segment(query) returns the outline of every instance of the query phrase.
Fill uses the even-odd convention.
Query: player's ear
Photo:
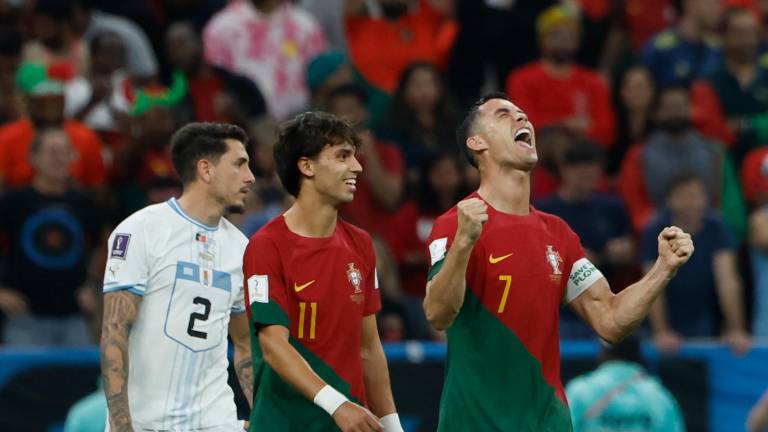
[[[466,146],[470,149],[477,152],[488,149],[488,145],[486,143],[481,137],[477,135],[473,135],[468,138],[466,142]]]
[[[311,159],[307,157],[301,157],[297,162],[297,167],[302,175],[309,177],[314,177],[314,167]]]
[[[206,159],[199,159],[196,166],[197,170],[197,177],[205,183],[210,183],[212,179],[212,173],[213,165]]]

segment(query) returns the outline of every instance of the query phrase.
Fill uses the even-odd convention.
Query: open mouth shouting
[[[514,136],[515,142],[529,149],[533,149],[532,138],[533,138],[533,134],[530,128],[526,127],[522,127],[516,131]]]

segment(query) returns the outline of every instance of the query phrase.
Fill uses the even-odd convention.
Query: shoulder
[[[167,226],[168,218],[171,210],[167,203],[162,203],[154,204],[137,211],[125,219],[115,228],[114,233],[118,233],[122,230],[129,230],[133,232],[139,232],[151,227]]]
[[[458,225],[458,211],[456,205],[441,215],[436,218],[433,225],[433,233],[437,232],[440,230],[455,230]]]
[[[535,214],[535,215],[548,231],[561,232],[561,233],[565,232],[572,233],[572,230],[568,224],[563,219],[556,215],[549,213],[545,211],[541,211],[533,207],[532,210]]]
[[[284,5],[285,8],[284,13],[290,17],[293,21],[304,29],[314,30],[319,29],[319,25],[316,19],[311,13],[304,9],[300,7],[288,3]]]
[[[232,20],[236,19],[242,15],[244,6],[241,1],[233,1],[212,16],[204,28],[204,33],[217,32],[227,29],[232,23]]]
[[[237,244],[243,249],[248,242],[248,239],[241,230],[226,218],[222,218],[220,226],[223,232],[229,238]]]
[[[9,140],[18,139],[19,135],[20,136],[28,135],[33,133],[33,129],[31,124],[27,119],[22,119],[7,124],[1,127],[0,128],[0,137],[2,137],[2,142]]]
[[[529,63],[513,71],[509,76],[509,82],[523,80],[534,79],[541,76],[543,70],[540,62],[536,61],[536,62]]]
[[[362,247],[366,248],[372,245],[372,237],[368,232],[352,224],[341,219],[338,219],[337,224],[337,228],[338,232],[343,233],[358,247]]]

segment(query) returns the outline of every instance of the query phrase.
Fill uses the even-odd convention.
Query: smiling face
[[[211,172],[210,192],[216,201],[220,203],[227,213],[242,213],[245,209],[245,199],[248,194],[255,179],[248,165],[249,158],[245,147],[242,142],[234,139],[226,139],[228,150],[219,157],[218,162],[214,163]]]
[[[506,99],[491,99],[478,108],[479,117],[476,121],[474,129],[475,133],[468,138],[467,145],[475,152],[478,162],[481,166],[496,165],[502,167],[507,167],[524,171],[532,171],[538,160],[534,128],[524,111]]]
[[[358,175],[362,172],[362,167],[356,157],[356,149],[350,142],[341,142],[343,143],[326,145],[318,155],[313,158],[302,157],[298,162],[300,170],[305,177],[301,185],[302,189],[311,188],[333,206],[338,206],[352,201],[357,188],[356,184]]]

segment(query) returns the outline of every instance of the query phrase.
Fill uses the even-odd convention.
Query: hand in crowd
[[[751,338],[745,331],[738,329],[731,329],[724,332],[721,338],[722,342],[730,347],[731,351],[736,355],[741,356],[746,354],[751,349]]]
[[[28,312],[28,303],[26,298],[21,294],[16,291],[0,287],[0,312],[7,316],[13,316],[19,314],[23,314]]]
[[[671,330],[667,330],[654,333],[652,340],[657,349],[665,353],[674,353],[678,351],[682,343],[682,337],[677,333]]]

